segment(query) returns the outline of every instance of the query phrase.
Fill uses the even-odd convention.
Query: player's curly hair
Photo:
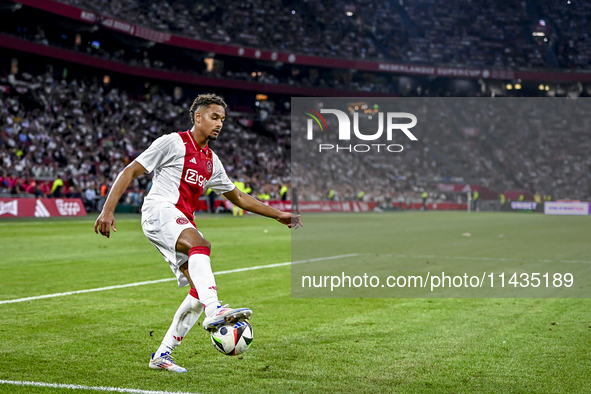
[[[201,94],[196,98],[191,106],[189,111],[192,124],[194,124],[195,120],[195,114],[200,107],[204,106],[207,108],[213,104],[222,106],[224,109],[228,106],[221,97],[214,94]]]

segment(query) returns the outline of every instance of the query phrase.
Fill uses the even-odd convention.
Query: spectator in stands
[[[9,189],[8,186],[8,177],[6,171],[1,171],[0,174],[0,192],[4,192]]]
[[[429,194],[428,195],[427,191],[423,191],[421,195],[422,201],[422,210],[426,211],[427,209],[427,202]]]
[[[402,202],[420,202],[420,192],[443,180],[464,182],[468,179],[497,190],[511,190],[529,185],[544,195],[550,194],[558,198],[588,198],[591,180],[588,170],[591,160],[587,152],[591,144],[586,128],[584,106],[567,103],[558,111],[542,110],[537,103],[525,103],[522,109],[547,126],[543,128],[498,103],[483,110],[470,101],[453,100],[431,108],[436,114],[420,113],[434,121],[424,126],[418,142],[398,156],[386,155],[369,164],[361,160],[351,165],[345,155],[332,157],[329,164],[313,150],[306,150],[304,159],[291,161],[291,119],[268,100],[265,104],[266,118],[253,126],[259,115],[250,108],[232,111],[223,127],[233,137],[230,142],[214,147],[221,157],[226,157],[228,174],[234,179],[244,177],[256,190],[270,194],[291,173],[296,174],[292,181],[300,185],[300,199],[325,200],[329,189],[334,189],[336,200],[356,200],[356,190],[363,190],[375,200],[395,192]],[[46,181],[61,172],[70,185],[76,185],[85,190],[97,186],[93,183],[103,177],[106,186],[120,170],[157,137],[170,129],[182,130],[187,127],[177,114],[184,103],[158,94],[133,99],[123,91],[107,88],[82,78],[65,81],[54,80],[50,73],[12,78],[10,93],[0,92],[0,123],[6,126],[0,133],[0,160],[5,191],[11,191],[17,177],[35,179],[39,186],[38,196],[52,193]],[[468,137],[462,131],[462,126],[487,125],[479,129],[483,138]],[[144,192],[150,181],[150,177],[140,177],[134,185]],[[15,138],[15,129],[26,130],[26,138]],[[307,168],[308,163],[324,163],[326,167]],[[564,129],[565,120],[569,122],[569,134],[556,132]],[[516,124],[517,132],[507,128],[505,124]],[[253,147],[244,151],[243,146]]]
[[[40,185],[39,192],[40,190],[40,196],[43,198],[48,198],[51,193],[51,187],[49,181],[42,181]]]
[[[13,195],[24,193],[24,186],[23,184],[24,180],[17,176],[15,176],[12,180],[12,182],[10,182],[12,185],[10,189],[10,193]]]
[[[442,64],[459,66],[520,68],[556,67],[583,68],[588,67],[591,54],[590,34],[577,27],[590,25],[591,17],[591,5],[584,1],[571,6],[551,0],[540,0],[535,12],[520,2],[492,2],[484,0],[472,0],[468,3],[458,0],[444,2],[432,0],[387,2],[354,0],[345,3],[339,0],[292,2],[288,8],[283,0],[229,0],[222,3],[205,2],[193,3],[182,0],[166,0],[155,2],[116,0],[99,2],[91,0],[61,0],[65,2],[118,18],[125,17],[132,23],[146,26],[152,29],[187,36],[195,39],[309,55],[350,59],[383,59],[420,64]],[[120,50],[110,53],[104,49],[75,45],[92,53],[116,59],[131,58],[130,51]],[[152,60],[143,52],[130,60],[135,63],[154,67],[163,63],[162,59]],[[23,29],[20,33],[47,45],[48,38],[38,26],[34,35]],[[540,13],[543,21],[535,21],[543,30],[545,40],[536,40],[533,34],[532,21]],[[320,77],[315,84],[322,85]]]
[[[96,212],[97,210],[97,201],[99,197],[97,195],[96,191],[92,185],[89,185],[85,191],[84,196],[84,203],[87,211],[90,212]]]
[[[50,197],[56,198],[60,198],[64,196],[63,195],[64,182],[61,177],[62,176],[58,174],[53,182],[51,190]]]
[[[25,193],[32,194],[34,194],[36,189],[38,188],[38,185],[36,180],[34,179],[27,179],[25,183],[26,183],[26,186]]]

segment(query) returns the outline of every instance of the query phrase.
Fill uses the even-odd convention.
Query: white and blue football
[[[245,321],[236,323],[223,325],[216,331],[211,333],[211,340],[215,348],[223,354],[231,356],[237,356],[247,351],[253,339],[253,332],[252,327],[248,321]]]

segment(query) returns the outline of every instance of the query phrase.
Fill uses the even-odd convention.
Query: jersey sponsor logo
[[[196,164],[198,163],[196,161],[195,158],[192,158],[190,161],[191,163]]]
[[[185,181],[188,183],[193,184],[197,184],[201,187],[203,187],[207,180],[208,179],[201,175],[195,170],[193,169],[187,169],[185,176]]]
[[[176,223],[180,225],[184,225],[189,224],[189,220],[187,218],[183,217],[179,217],[176,219]]]
[[[207,161],[206,168],[207,166],[207,171],[210,175],[212,173],[213,169],[213,165],[211,161]]]
[[[217,291],[217,290],[216,286],[211,286],[207,289],[212,289],[216,291]]]

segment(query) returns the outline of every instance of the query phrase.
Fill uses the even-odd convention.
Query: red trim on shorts
[[[199,299],[197,291],[195,288],[191,288],[189,294],[196,299]]]
[[[209,256],[210,256],[210,250],[208,247],[204,246],[195,246],[197,247],[192,247],[189,252],[189,257],[190,257],[195,254],[203,254]]]

